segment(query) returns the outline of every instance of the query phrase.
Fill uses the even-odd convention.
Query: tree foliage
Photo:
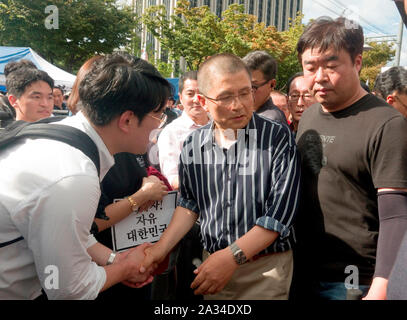
[[[280,62],[291,51],[284,40],[284,36],[271,26],[266,27],[264,23],[257,23],[257,17],[244,13],[244,5],[232,4],[222,14],[222,19],[213,14],[207,6],[190,8],[188,0],[179,0],[173,14],[169,18],[165,6],[153,6],[148,8],[142,18],[147,28],[159,41],[163,49],[168,50],[171,59],[178,60],[184,56],[189,70],[197,69],[206,57],[219,53],[226,52],[233,53],[241,57],[253,50],[265,50],[269,52]]]
[[[127,45],[131,39],[135,23],[131,11],[127,8],[117,8],[115,0],[38,0],[34,1],[20,0],[2,0],[0,4],[0,45],[31,47],[44,58],[70,72],[75,72],[85,60],[96,54],[110,53],[116,48]],[[58,9],[58,29],[46,28],[45,22],[52,12],[46,13],[45,8],[51,5]]]
[[[368,81],[369,85],[372,90],[376,77],[381,72],[381,68],[385,66],[390,60],[394,58],[395,50],[391,48],[393,47],[393,43],[384,43],[370,42],[366,43],[371,47],[371,49],[363,53],[363,65],[360,76],[362,81]]]

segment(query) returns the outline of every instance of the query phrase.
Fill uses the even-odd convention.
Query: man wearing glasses
[[[256,115],[253,111],[254,100],[250,72],[242,60],[232,54],[218,54],[205,61],[198,72],[199,100],[204,109],[208,110],[213,120],[206,126],[196,130],[185,140],[180,159],[179,171],[180,199],[169,227],[155,245],[145,250],[146,256],[140,271],[163,259],[194,224],[200,218],[201,238],[204,248],[204,262],[193,272],[196,276],[191,285],[195,294],[204,294],[206,299],[287,299],[292,276],[292,248],[294,241],[292,226],[297,207],[300,175],[296,145],[288,126]]]
[[[302,114],[308,107],[317,102],[315,98],[312,94],[309,88],[307,83],[304,78],[302,71],[294,75],[289,79],[287,83],[288,99],[288,107],[290,114],[290,127],[293,132],[296,133],[298,129],[298,124],[300,120]]]
[[[253,51],[246,55],[243,60],[251,72],[252,83],[252,87],[254,91],[254,111],[258,114],[270,119],[286,124],[287,122],[284,112],[277,107],[273,102],[270,95],[276,85],[277,63],[275,59],[265,51]]]

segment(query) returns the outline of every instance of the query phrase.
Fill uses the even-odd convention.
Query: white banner
[[[118,251],[125,250],[139,245],[146,242],[152,243],[158,241],[169,223],[176,207],[177,199],[177,191],[172,191],[165,196],[162,201],[156,201],[148,210],[141,213],[137,211],[133,212],[126,218],[111,227],[112,233],[113,250]],[[115,199],[114,202],[119,201],[122,199]]]

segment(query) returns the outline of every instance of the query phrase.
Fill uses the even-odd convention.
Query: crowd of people
[[[172,86],[151,63],[123,52],[93,57],[81,66],[66,103],[64,88],[55,86],[53,79],[26,60],[9,63],[5,69],[7,94],[1,97],[0,168],[0,299],[94,299],[105,300],[130,297],[140,300],[346,300],[350,290],[358,290],[358,298],[367,300],[390,299],[407,299],[407,234],[407,133],[407,77],[407,69],[395,66],[377,76],[372,94],[362,86],[359,76],[362,67],[363,29],[343,18],[333,19],[323,17],[310,22],[298,41],[297,52],[303,71],[295,74],[284,84],[285,93],[276,90],[278,69],[277,61],[267,51],[254,51],[241,58],[229,53],[220,53],[206,59],[197,70],[187,72],[179,77],[179,103],[174,102]],[[156,243],[146,243],[118,253],[113,250],[111,227],[133,213],[146,211],[157,201],[161,201],[171,191],[177,191],[178,201],[170,223]],[[28,138],[7,146],[1,145],[1,135],[22,122],[35,122],[62,112],[70,114],[54,124],[76,128],[87,134],[97,147],[100,166],[99,172],[93,161],[80,150],[61,141]],[[49,265],[59,269],[58,287],[46,285]]]

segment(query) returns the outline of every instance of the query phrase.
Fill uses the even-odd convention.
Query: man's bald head
[[[250,71],[242,60],[238,57],[232,54],[227,53],[215,54],[217,55],[212,56],[202,63],[199,69],[198,74],[198,86],[199,92],[206,95],[211,88],[212,80],[219,75],[228,74],[233,74],[245,70],[251,79]]]

